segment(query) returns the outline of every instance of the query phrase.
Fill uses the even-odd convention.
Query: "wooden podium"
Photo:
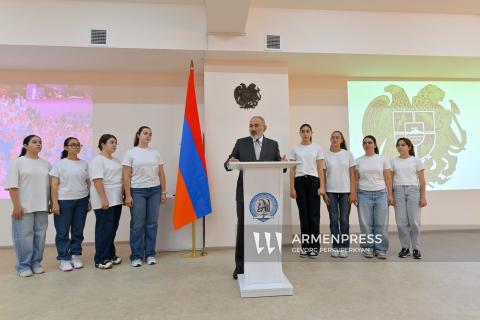
[[[283,170],[297,165],[299,162],[287,161],[273,161],[271,162],[233,162],[229,164],[230,169],[243,170],[244,204],[244,242],[244,274],[238,276],[241,297],[253,297],[293,295],[293,287],[283,272],[282,265],[282,238],[283,216],[283,181],[285,177]]]

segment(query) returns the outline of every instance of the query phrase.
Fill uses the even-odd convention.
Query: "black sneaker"
[[[408,248],[407,249],[403,248],[402,248],[398,255],[399,258],[404,258],[408,256],[410,256],[410,252]]]
[[[416,259],[422,259],[422,255],[421,255],[420,251],[415,249],[414,251],[413,249],[413,258]]]
[[[302,248],[299,255],[301,258],[305,258],[309,256],[309,253],[307,252],[308,251]]]
[[[122,259],[120,257],[116,256],[114,256],[111,260],[112,264],[114,265],[118,265],[122,263]]]
[[[110,260],[106,260],[101,263],[95,264],[95,267],[99,269],[111,269],[112,267],[112,262]]]

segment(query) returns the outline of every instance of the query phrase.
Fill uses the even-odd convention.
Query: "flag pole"
[[[208,253],[205,248],[206,244],[205,245],[206,231],[206,218],[204,215],[202,218],[202,248],[201,255],[204,256],[208,255]],[[203,152],[205,155],[205,135],[203,132],[202,136],[203,144]]]
[[[193,220],[192,224],[191,222],[192,228],[191,234],[192,240],[192,246],[191,251],[190,253],[186,255],[186,257],[193,258],[198,258],[204,255],[203,254],[203,253],[200,255],[197,254],[196,247],[196,220]],[[194,68],[193,60],[191,60],[190,66],[190,70],[193,70]]]

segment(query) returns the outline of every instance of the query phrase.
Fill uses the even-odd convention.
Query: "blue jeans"
[[[332,248],[349,248],[349,215],[350,215],[351,206],[349,202],[349,197],[350,193],[332,193],[328,192],[327,195],[331,203],[327,207],[329,212],[330,222],[330,229],[332,236]],[[347,235],[348,237],[345,240],[343,235]]]
[[[376,251],[381,251],[385,252],[389,249],[388,234],[388,226],[389,212],[386,189],[376,191],[370,191],[358,190],[358,200],[359,204],[358,211],[361,234],[372,238],[362,242],[360,246],[363,248],[372,248]]]
[[[415,250],[420,250],[420,231],[421,217],[420,215],[421,209],[419,204],[420,200],[420,191],[418,186],[414,185],[395,185],[393,192],[396,202],[395,211],[395,215],[401,247],[409,250],[410,246]]]
[[[82,255],[82,243],[84,239],[83,233],[87,215],[89,197],[84,197],[86,198],[71,200],[59,200],[60,211],[60,215],[54,215],[54,223],[56,231],[55,243],[57,250],[57,260],[71,260],[72,255]],[[71,232],[71,241],[69,236]]]
[[[94,211],[96,216],[95,233],[95,253],[94,260],[96,264],[104,262],[107,260],[112,260],[116,255],[116,250],[114,244],[114,242],[120,219],[122,209],[122,205],[117,205],[107,208],[109,209],[95,209]]]
[[[138,259],[143,259],[147,257],[154,257],[156,253],[156,242],[158,223],[159,210],[162,190],[160,186],[145,188],[132,188],[131,190],[133,201],[133,205],[130,210],[131,211],[130,232],[130,239],[131,253],[130,258],[132,261]]]
[[[48,212],[36,212],[32,213],[27,213],[23,215],[22,219],[18,220],[12,218],[12,233],[14,246],[17,259],[16,264],[16,270],[19,272],[29,270],[33,267],[40,266],[43,256],[45,244],[46,231],[48,226]]]

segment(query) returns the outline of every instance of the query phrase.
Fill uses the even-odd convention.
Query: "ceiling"
[[[373,0],[241,0],[246,4],[255,7],[277,8],[300,9],[333,10],[362,11],[387,12],[406,12],[429,13],[461,14],[474,15],[480,15],[480,1],[476,0]],[[93,2],[131,3],[140,3],[173,4],[190,5],[205,5],[206,0],[60,0],[64,1]],[[16,0],[19,1],[27,1],[25,0]],[[226,2],[230,0],[223,0]]]
[[[33,46],[0,45],[0,69],[19,70],[59,70],[125,72],[151,72],[173,74],[187,72],[190,60],[194,61],[197,72],[203,73],[204,60],[229,60],[282,61],[288,64],[289,74],[340,77],[451,78],[480,78],[480,57],[435,57],[413,56],[309,53],[266,52],[223,52],[192,50],[127,49],[117,48]],[[212,20],[211,28],[233,27],[233,31],[241,32],[247,15],[241,18],[226,20],[221,16],[230,10],[248,10],[249,6],[264,7],[310,9],[414,12],[480,14],[480,1],[466,0],[447,1],[443,0],[395,0],[229,0],[232,6],[225,6],[226,0],[142,0],[134,2],[167,4],[206,5],[207,18]],[[101,0],[102,2],[125,3],[134,0]],[[99,0],[58,0],[62,1],[101,1]]]

